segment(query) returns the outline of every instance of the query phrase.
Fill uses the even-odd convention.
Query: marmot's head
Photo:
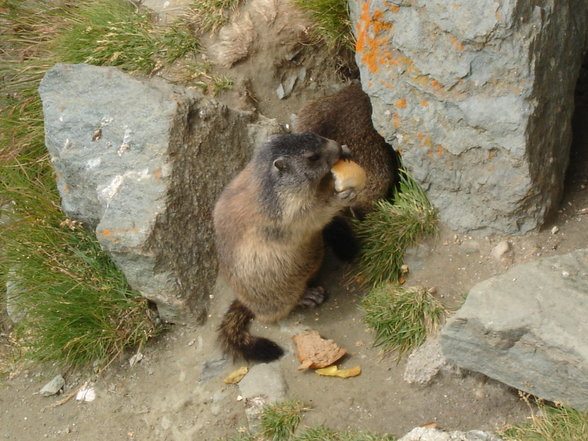
[[[348,156],[349,150],[335,141],[322,137],[310,132],[280,135],[273,137],[257,150],[253,159],[258,177],[262,177],[263,199],[265,204],[276,204],[279,195],[302,195],[307,194],[310,198],[324,179],[332,179],[330,172],[333,165],[340,159]]]

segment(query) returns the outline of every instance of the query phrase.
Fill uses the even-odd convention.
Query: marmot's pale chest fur
[[[271,340],[251,335],[248,330],[250,321],[255,317],[264,322],[273,322],[286,316],[299,304],[320,304],[324,298],[324,289],[310,286],[322,262],[324,251],[322,231],[339,211],[352,204],[356,196],[354,188],[336,193],[331,172],[332,166],[346,154],[339,143],[311,133],[298,133],[274,137],[255,152],[251,161],[226,187],[216,204],[214,211],[215,238],[221,272],[237,298],[230,306],[219,328],[221,344],[231,353],[249,360],[269,361],[279,358],[283,353],[282,349]]]

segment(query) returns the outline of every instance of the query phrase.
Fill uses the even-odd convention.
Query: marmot
[[[348,146],[353,160],[363,167],[367,175],[367,183],[364,189],[360,191],[352,207],[353,216],[360,219],[373,209],[374,202],[389,195],[391,186],[396,180],[398,164],[396,152],[375,129],[371,120],[372,108],[369,97],[362,89],[360,84],[354,83],[329,96],[312,101],[301,108],[294,119],[294,132],[312,132]],[[324,229],[324,238],[337,257],[348,262],[352,261],[358,253],[360,246],[356,239],[348,219],[343,216],[338,216]]]
[[[322,232],[324,228],[340,210],[352,204],[358,193],[352,188],[336,193],[331,168],[340,159],[346,156],[346,149],[336,142],[311,133],[276,135],[255,152],[252,159],[223,191],[214,208],[215,237],[220,271],[237,297],[226,312],[219,329],[221,343],[232,355],[250,360],[268,362],[280,357],[284,352],[276,343],[264,338],[252,336],[248,330],[250,321],[255,317],[263,322],[273,322],[285,317],[298,305],[321,304],[325,296],[323,288],[310,286],[322,262],[324,251]]]
[[[360,84],[354,83],[344,88],[335,94],[312,101],[301,108],[297,114],[294,123],[294,132],[312,132],[324,137],[334,140],[343,145],[347,145],[354,161],[364,168],[367,174],[367,183],[364,189],[360,191],[352,207],[355,213],[360,217],[372,209],[372,203],[377,200],[386,197],[395,178],[397,166],[396,154],[394,150],[375,129],[371,120],[372,108],[369,97],[362,89]]]

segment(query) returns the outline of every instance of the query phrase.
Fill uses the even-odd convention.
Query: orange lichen
[[[375,10],[371,15],[369,10],[370,0],[366,0],[361,7],[361,14],[358,22],[357,29],[358,35],[356,43],[356,51],[361,57],[361,61],[367,66],[371,73],[378,73],[380,65],[385,63],[393,57],[389,52],[385,52],[382,48],[390,41],[387,37],[378,36],[379,33],[392,28],[392,24],[383,20],[383,12],[380,10]]]
[[[421,106],[426,107],[428,106],[428,102],[424,100],[420,100],[419,103]]]
[[[153,173],[153,177],[155,177],[157,179],[161,178],[162,171],[161,167],[158,167]]]
[[[463,51],[464,49],[464,47],[462,43],[458,41],[457,37],[453,36],[450,40],[453,46],[456,50]]]
[[[439,90],[443,89],[443,87],[437,80],[433,79],[430,84],[435,90]]]
[[[407,103],[405,98],[401,98],[395,102],[396,107],[401,108],[405,108],[407,107]]]
[[[399,116],[397,113],[392,114],[393,126],[395,128],[398,128],[401,124]]]
[[[107,229],[100,231],[98,231],[98,233],[106,237],[112,236],[114,235],[116,236],[127,233],[133,233],[138,231],[138,229],[136,228],[130,228],[132,229],[127,229],[115,230]]]
[[[444,153],[443,152],[444,149],[442,145],[437,145],[437,149],[436,153],[439,157],[440,156]]]

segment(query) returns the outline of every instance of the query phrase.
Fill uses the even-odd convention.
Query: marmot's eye
[[[319,153],[312,153],[307,157],[310,162],[315,162],[319,160],[321,156]]]

